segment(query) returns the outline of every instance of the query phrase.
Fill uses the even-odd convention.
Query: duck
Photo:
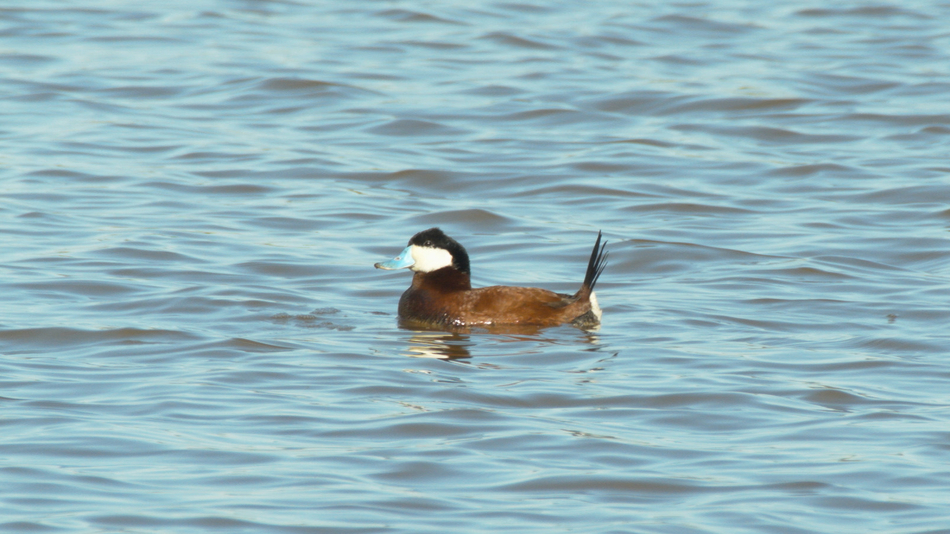
[[[439,328],[513,326],[547,327],[568,324],[582,328],[592,328],[600,325],[602,313],[593,288],[607,265],[606,241],[601,245],[601,231],[597,236],[580,289],[572,296],[534,287],[496,286],[472,288],[470,260],[467,251],[460,243],[436,227],[415,233],[399,255],[388,261],[375,263],[375,268],[386,270],[409,269],[414,273],[410,287],[401,295],[398,306],[399,321],[406,325],[421,325]]]

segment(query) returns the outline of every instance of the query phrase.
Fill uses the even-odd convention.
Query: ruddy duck
[[[463,246],[436,227],[415,234],[400,255],[389,261],[375,264],[375,268],[390,270],[408,268],[415,272],[411,285],[401,296],[398,307],[399,316],[402,321],[437,326],[455,327],[509,325],[551,326],[569,323],[582,327],[591,327],[600,323],[602,312],[592,291],[606,264],[607,254],[599,232],[589,261],[582,287],[573,295],[559,294],[545,289],[524,287],[496,286],[472,289],[471,285],[469,256]]]

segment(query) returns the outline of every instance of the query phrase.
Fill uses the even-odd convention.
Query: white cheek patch
[[[440,248],[424,247],[413,245],[410,252],[415,263],[409,268],[413,271],[427,273],[452,265],[452,255],[447,251]]]

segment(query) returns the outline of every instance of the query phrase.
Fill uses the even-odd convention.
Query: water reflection
[[[468,347],[472,345],[469,336],[455,333],[435,332],[428,333],[417,332],[409,338],[410,344],[407,348],[406,356],[420,358],[430,358],[448,360],[465,359],[472,358]]]
[[[470,348],[479,343],[471,337],[481,334],[492,335],[492,341],[499,343],[531,342],[535,344],[540,343],[551,345],[564,344],[565,338],[552,334],[558,330],[547,329],[552,335],[542,336],[543,328],[535,326],[460,327],[451,331],[428,329],[415,325],[400,323],[400,327],[415,332],[409,339],[409,344],[404,355],[409,357],[451,360],[468,359],[472,357]],[[600,345],[600,337],[592,330],[577,330],[582,335],[570,337],[568,342],[572,344],[581,344]]]

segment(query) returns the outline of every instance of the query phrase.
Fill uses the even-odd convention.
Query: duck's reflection
[[[492,341],[501,343],[526,341],[552,344],[565,344],[564,336],[545,336],[540,333],[546,329],[534,326],[461,327],[450,330],[425,328],[417,324],[400,323],[400,328],[413,331],[405,355],[411,357],[450,360],[468,359],[472,357],[470,348],[477,344],[472,338],[472,334],[487,334],[495,336]],[[594,330],[577,330],[580,336],[571,338],[575,343],[578,338],[591,345],[599,345],[599,337]]]
[[[472,357],[469,348],[471,342],[468,335],[453,333],[417,332],[409,338],[409,345],[406,350],[405,356],[421,358],[431,358],[447,360],[467,359]]]

